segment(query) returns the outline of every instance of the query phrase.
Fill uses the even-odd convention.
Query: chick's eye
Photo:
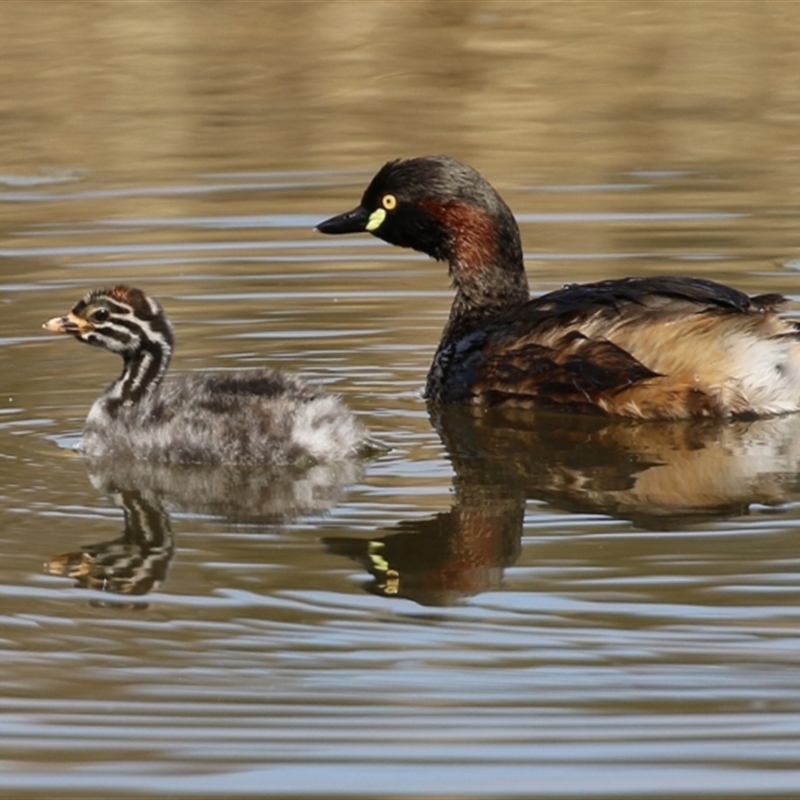
[[[381,202],[383,208],[389,211],[394,210],[397,206],[398,202],[396,197],[392,194],[387,194],[382,197]]]
[[[103,308],[99,308],[93,312],[92,317],[93,321],[98,322],[103,322],[109,319],[110,313],[107,309]]]

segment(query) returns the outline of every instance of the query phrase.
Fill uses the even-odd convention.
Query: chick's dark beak
[[[370,218],[370,214],[368,210],[362,206],[359,206],[348,212],[333,217],[318,224],[315,228],[322,233],[329,234],[342,234],[362,232],[366,231],[366,227]]]

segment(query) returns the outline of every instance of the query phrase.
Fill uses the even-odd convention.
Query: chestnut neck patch
[[[497,259],[497,238],[495,221],[485,210],[475,205],[456,201],[441,203],[433,201],[428,201],[423,204],[432,216],[437,219],[449,234],[450,242],[448,257],[452,271],[470,271],[493,265]]]

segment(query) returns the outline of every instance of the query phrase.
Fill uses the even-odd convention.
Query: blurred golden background
[[[495,175],[577,167],[589,181],[593,174],[635,168],[713,165],[743,169],[766,164],[798,187],[800,95],[800,4],[781,0],[743,0],[728,2],[626,0],[557,2],[506,0],[339,0],[252,2],[187,2],[183,0],[113,0],[96,2],[5,0],[0,6],[0,156],[5,169],[24,171],[42,167],[159,174],[201,161],[209,170],[367,168],[395,155],[446,151]]]

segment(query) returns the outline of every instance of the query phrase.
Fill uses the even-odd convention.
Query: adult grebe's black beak
[[[370,212],[362,206],[359,206],[348,212],[333,217],[322,222],[316,226],[316,230],[326,234],[341,234],[363,232],[367,231],[367,225],[370,220]]]

